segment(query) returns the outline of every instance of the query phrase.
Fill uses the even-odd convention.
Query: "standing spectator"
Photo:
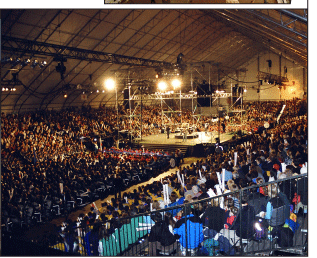
[[[249,205],[248,204],[248,197],[245,193],[241,198],[241,206],[242,206],[239,213],[236,218],[231,228],[229,229],[234,230],[236,230],[236,235],[241,238],[245,239],[249,239],[253,236],[255,232],[254,228],[255,214],[256,216],[255,211],[253,207]]]
[[[119,174],[115,174],[113,182],[114,192],[115,199],[121,199],[121,192],[123,184],[123,181]]]
[[[167,253],[169,254],[176,250],[177,249],[177,245],[176,238],[171,232],[169,229],[169,224],[165,221],[162,218],[162,214],[159,212],[155,212],[151,217],[151,218],[155,223],[155,224],[151,229],[149,236],[149,255],[152,256],[157,256],[157,250],[161,250],[163,253]]]
[[[211,200],[211,204],[206,210],[201,218],[204,225],[205,226],[206,226],[210,229],[212,229],[218,232],[223,228],[226,221],[226,215],[225,210],[219,207],[219,202],[218,198],[216,198]]]
[[[181,246],[182,254],[186,256],[186,250],[188,250],[191,254],[195,254],[197,249],[196,248],[202,243],[204,239],[203,230],[203,225],[201,219],[197,216],[193,214],[192,213],[191,209],[187,206],[185,206],[181,212],[181,219],[176,222],[174,230],[174,234],[180,236],[179,241]]]

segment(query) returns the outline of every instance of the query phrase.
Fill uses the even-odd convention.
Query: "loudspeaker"
[[[205,153],[204,151],[204,147],[203,144],[196,144],[198,145],[194,146],[193,152],[193,156],[196,157],[204,157]]]
[[[130,89],[126,88],[124,90],[124,100],[128,100],[129,98],[129,90]]]
[[[204,80],[203,84],[199,85],[197,88],[197,96],[199,96],[210,95],[212,91],[211,88],[212,86],[208,84],[204,83],[206,82]],[[198,105],[202,107],[208,107],[213,103],[211,102],[210,101],[210,97],[198,97],[197,100]]]
[[[132,101],[130,101],[131,107],[129,107],[129,90],[127,87],[125,90],[124,88],[123,95],[124,99],[123,103],[123,107],[126,109],[130,109],[128,108],[134,109],[134,101],[130,100]]]

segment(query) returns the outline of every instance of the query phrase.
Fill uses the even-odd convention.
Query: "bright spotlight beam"
[[[172,85],[174,89],[179,88],[181,85],[181,81],[179,79],[175,79],[172,81]]]
[[[105,86],[107,90],[111,90],[115,89],[115,81],[112,79],[110,78],[105,81]]]
[[[161,80],[158,84],[158,89],[161,91],[165,91],[167,89],[167,85],[166,82],[162,81]]]

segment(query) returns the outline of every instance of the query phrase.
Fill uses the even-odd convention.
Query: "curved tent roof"
[[[102,93],[104,80],[111,75],[122,81],[117,91],[122,98],[122,89],[130,82],[137,84],[150,83],[158,71],[175,71],[183,73],[188,88],[190,88],[190,71],[197,65],[206,70],[204,64],[208,64],[212,72],[221,69],[223,75],[231,73],[262,52],[269,51],[280,54],[300,65],[307,68],[307,10],[290,10],[212,9],[193,10],[143,9],[63,10],[31,10],[2,10],[2,60],[1,75],[2,87],[15,87],[16,91],[3,91],[1,99],[2,109],[18,112],[33,109],[58,108],[85,104],[96,105],[113,103],[113,94],[96,94],[96,90]],[[31,66],[35,60],[39,61],[36,67]],[[88,95],[87,99],[82,98],[83,91]],[[40,68],[39,64],[45,61],[46,65]],[[68,98],[62,97],[67,93]],[[213,77],[213,81],[220,78]]]

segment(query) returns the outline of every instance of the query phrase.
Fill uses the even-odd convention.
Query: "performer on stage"
[[[224,134],[226,130],[226,127],[225,122],[222,122],[221,124]]]
[[[170,127],[168,125],[166,129],[167,133],[167,139],[169,139],[170,129]]]
[[[184,129],[183,141],[186,142],[187,141],[187,137],[188,131],[187,129]]]

